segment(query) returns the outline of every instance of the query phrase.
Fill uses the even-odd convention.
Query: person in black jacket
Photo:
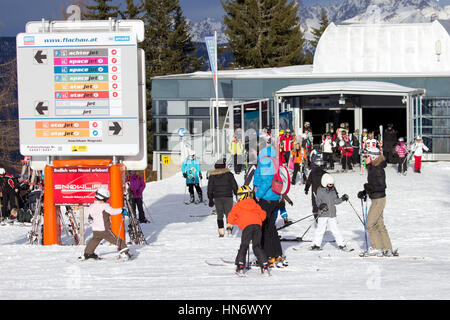
[[[365,161],[367,165],[367,169],[368,175],[367,182],[364,186],[364,190],[358,193],[358,198],[363,199],[365,202],[368,195],[371,200],[371,205],[367,217],[366,224],[366,228],[370,238],[371,247],[367,253],[368,255],[387,256],[393,256],[392,246],[389,235],[384,223],[383,213],[386,203],[386,195],[385,191],[386,187],[386,178],[385,173],[386,163],[385,158],[377,148],[370,148],[364,155]]]
[[[209,200],[209,206],[212,207],[215,205],[217,214],[217,222],[219,234],[219,238],[224,236],[224,215],[226,219],[233,206],[233,193],[236,197],[238,188],[237,183],[234,176],[226,166],[225,160],[220,159],[215,164],[215,170],[209,171],[209,176],[207,189],[207,193]],[[228,225],[227,229],[230,234],[232,230],[232,225]]]
[[[385,158],[388,163],[394,163],[394,149],[398,139],[396,130],[393,129],[393,124],[389,123],[383,133],[383,154]]]
[[[316,203],[315,198],[318,189],[321,185],[321,179],[324,174],[328,172],[324,170],[326,164],[320,157],[314,162],[314,166],[315,165],[309,174],[308,178],[307,178],[304,191],[307,196],[310,186],[312,189],[311,197],[312,205],[312,211],[316,220],[317,220],[319,210]]]

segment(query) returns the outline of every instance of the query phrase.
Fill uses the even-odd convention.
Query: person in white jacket
[[[428,152],[429,148],[424,144],[422,139],[421,136],[417,136],[417,137],[411,148],[411,151],[414,152],[414,157],[415,161],[414,168],[414,172],[419,173],[421,173],[421,160],[423,153],[424,150]]]
[[[334,149],[336,146],[336,142],[332,140],[331,134],[327,133],[321,145],[323,153],[323,159],[327,164],[328,162],[328,169],[333,170],[334,168],[334,164],[333,155]]]
[[[109,190],[101,186],[95,193],[95,201],[86,209],[85,214],[92,225],[93,236],[86,246],[83,257],[79,258],[83,260],[91,259],[100,259],[94,252],[95,250],[102,240],[106,240],[112,244],[117,245],[119,253],[127,259],[131,258],[131,256],[125,242],[119,237],[118,237],[112,232],[111,228],[110,216],[115,215],[122,214],[122,208],[112,208],[107,202],[110,196]]]

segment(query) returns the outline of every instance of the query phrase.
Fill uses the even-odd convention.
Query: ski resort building
[[[202,155],[210,155],[213,159],[227,152],[227,145],[234,134],[245,143],[248,129],[260,130],[270,127],[275,134],[279,130],[288,128],[297,133],[303,132],[303,126],[306,121],[310,123],[317,142],[323,133],[344,123],[348,124],[350,131],[366,129],[377,132],[380,127],[392,122],[400,137],[405,137],[409,144],[420,134],[432,152],[424,155],[424,160],[450,160],[450,21],[437,20],[430,23],[411,24],[329,25],[319,41],[312,65],[307,65],[273,68],[237,70],[220,70],[218,74],[218,99],[216,100],[211,71],[154,77],[152,81],[153,125],[154,142],[153,169],[159,172],[159,178],[164,178],[178,172],[186,143],[190,149],[200,150]]]

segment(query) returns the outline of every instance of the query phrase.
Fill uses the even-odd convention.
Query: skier
[[[284,259],[280,239],[275,225],[276,211],[278,207],[281,196],[273,192],[271,188],[273,178],[275,174],[275,168],[272,160],[279,161],[277,158],[277,151],[273,147],[269,145],[261,151],[258,157],[258,164],[255,172],[253,184],[255,188],[255,197],[258,203],[266,213],[267,217],[262,226],[262,247],[269,259],[270,266],[275,266],[280,267],[287,266],[287,261]]]
[[[132,199],[131,203],[132,207],[134,213],[136,213],[136,206],[139,212],[139,223],[149,223],[145,216],[145,212],[143,206],[143,192],[146,186],[144,179],[133,171],[132,171],[127,180],[129,183]]]
[[[249,247],[250,242],[252,242],[252,248],[256,257],[262,273],[268,272],[268,266],[267,257],[261,246],[262,232],[262,225],[266,218],[266,212],[258,205],[254,199],[254,194],[249,186],[243,185],[245,186],[240,187],[237,194],[238,196],[238,202],[234,205],[227,218],[227,222],[232,225],[237,225],[242,231],[241,242],[239,250],[235,260],[237,274],[241,274],[244,272],[246,255]]]
[[[241,141],[239,141],[237,136],[235,135],[230,143],[228,147],[228,151],[230,152],[233,157],[233,163],[235,174],[240,174],[240,173],[242,169],[242,156],[241,158],[244,149],[242,145]]]
[[[315,218],[317,222],[318,212],[318,208],[316,204],[315,198],[317,193],[317,189],[321,186],[321,179],[323,175],[327,173],[324,169],[325,169],[325,162],[320,158],[315,161],[315,167],[311,171],[306,181],[305,187],[304,191],[307,196],[308,194],[310,186],[312,190],[311,194],[312,210],[314,216],[314,220]]]
[[[366,184],[364,184],[364,190],[360,191],[357,196],[365,201],[368,195],[371,200],[371,205],[367,216],[366,227],[372,246],[362,255],[375,256],[390,256],[394,255],[389,235],[384,223],[383,213],[386,203],[386,195],[385,191],[386,187],[386,178],[385,174],[386,162],[384,157],[378,148],[368,148],[364,156],[367,166],[368,175]]]
[[[415,161],[414,168],[414,172],[419,173],[421,173],[421,161],[423,153],[424,150],[429,152],[429,148],[424,144],[421,136],[417,136],[414,143],[411,148],[411,151],[414,152],[414,157]]]
[[[339,198],[335,186],[334,179],[330,174],[326,173],[321,177],[321,187],[318,188],[315,201],[320,213],[319,214],[317,225],[311,250],[321,250],[321,246],[324,233],[328,229],[334,236],[339,249],[345,251],[350,251],[350,249],[345,245],[343,237],[337,225],[336,212],[336,206],[344,201],[348,201],[348,195],[346,194]]]
[[[351,144],[353,149],[352,158],[353,165],[360,164],[360,142],[359,129],[356,129],[350,138]]]
[[[352,165],[352,159],[353,149],[350,143],[348,136],[346,132],[344,132],[342,138],[343,139],[339,142],[339,146],[338,150],[341,151],[341,159],[342,171],[346,173],[347,169],[351,171],[353,170]]]
[[[279,214],[282,219],[283,219],[284,223],[284,225],[288,225],[292,223],[292,222],[289,220],[288,215],[286,208],[286,202],[288,202],[292,207],[293,203],[292,200],[286,195],[282,195],[282,197],[278,207],[275,214],[276,214],[275,221],[277,220]]]
[[[334,148],[336,148],[336,142],[332,140],[332,137],[330,132],[328,132],[324,140],[321,145],[323,153],[323,160],[328,163],[328,169],[333,170],[334,170],[334,163],[333,156]]]
[[[225,167],[226,164],[223,158],[215,162],[215,170],[210,170],[209,175],[207,193],[209,201],[209,206],[213,207],[215,204],[217,216],[217,222],[219,237],[223,237],[225,233],[224,226],[224,215],[226,219],[233,206],[233,194],[237,196],[237,184],[233,175],[229,169]],[[230,234],[232,230],[232,226],[228,224],[227,229]]]
[[[403,136],[398,139],[398,143],[395,147],[395,152],[397,153],[398,157],[398,174],[401,174],[406,175],[407,168],[408,162],[407,164],[407,159],[409,151],[407,146],[404,141],[404,140]]]
[[[304,170],[306,159],[307,161],[307,154],[306,149],[299,145],[300,144],[295,144],[294,150],[292,152],[292,156],[294,160],[294,170],[292,176],[292,182],[291,180],[292,185],[295,185],[296,181],[297,174],[299,171],[302,176],[302,180],[304,184],[306,179]]]
[[[292,136],[291,135],[290,129],[286,129],[285,133],[281,140],[281,147],[283,154],[284,163],[288,164],[289,163],[290,155],[294,145],[294,140]]]
[[[380,149],[381,145],[379,141],[378,140],[374,138],[374,132],[372,131],[373,132],[369,132],[367,138],[364,143],[363,149],[364,149],[363,151],[368,149],[369,148],[375,148]]]
[[[88,221],[92,223],[93,236],[87,244],[84,252],[84,256],[80,257],[81,260],[94,259],[100,259],[94,252],[95,250],[102,240],[105,240],[113,244],[117,245],[120,256],[126,259],[130,259],[131,257],[129,249],[126,245],[125,241],[115,235],[110,228],[111,227],[110,216],[121,214],[123,209],[121,208],[113,209],[107,202],[110,197],[110,193],[108,189],[101,187],[95,191],[95,200],[87,209],[84,214],[88,216]]]
[[[190,204],[195,202],[194,190],[194,186],[197,192],[198,198],[198,203],[203,202],[202,190],[199,183],[202,178],[202,174],[199,161],[194,151],[191,150],[188,157],[183,161],[181,170],[183,174],[183,176],[186,180],[186,184],[188,188],[190,196]]]
[[[0,190],[2,197],[2,202],[1,200],[2,208],[2,219],[0,220],[5,220],[9,218],[10,214],[10,210],[17,208],[17,195],[19,191],[19,187],[17,183],[13,177],[9,174],[8,174],[4,168],[0,168]]]
[[[393,150],[397,141],[397,134],[396,130],[393,129],[393,124],[389,123],[383,133],[383,142],[382,140],[383,146],[383,154],[388,164],[389,163],[393,163]]]

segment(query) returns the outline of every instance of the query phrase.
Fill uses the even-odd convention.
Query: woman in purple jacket
[[[143,202],[142,195],[145,188],[146,184],[143,178],[132,171],[128,177],[129,185],[132,197],[132,202],[131,204],[134,212],[136,212],[136,207],[138,208],[139,214],[139,223],[149,223],[145,216],[145,213],[143,207]]]

